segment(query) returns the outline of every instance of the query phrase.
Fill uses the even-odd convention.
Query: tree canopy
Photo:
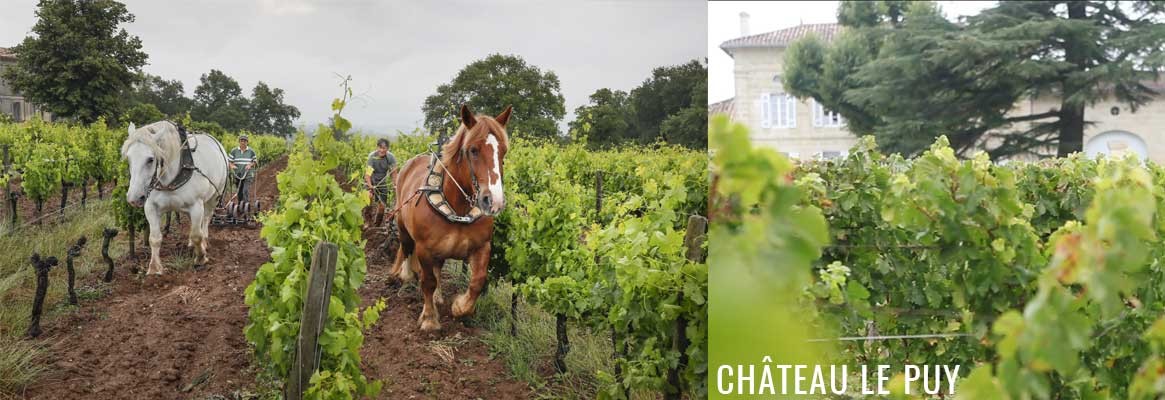
[[[212,69],[209,73],[200,76],[200,83],[195,89],[193,98],[194,104],[192,112],[193,119],[217,123],[227,130],[237,130],[247,128],[249,124],[248,99],[242,95],[242,88],[235,79],[216,69]]]
[[[482,114],[495,115],[501,112],[508,106],[512,106],[514,118],[509,121],[507,129],[522,135],[534,137],[555,137],[560,134],[558,124],[565,115],[564,98],[561,93],[558,76],[552,71],[543,72],[536,66],[528,64],[520,56],[493,54],[483,59],[472,62],[459,71],[451,82],[438,86],[436,93],[427,97],[422,106],[426,126],[431,130],[441,130],[456,126],[458,111],[462,104],[468,104],[470,108]]]
[[[704,143],[700,148],[706,147],[707,125],[707,66],[697,60],[692,60],[684,64],[654,68],[652,76],[631,92],[634,109],[634,118],[640,141],[648,142],[673,136],[671,142],[697,142]],[[660,130],[668,118],[684,110],[693,107],[702,110],[702,123],[698,122],[699,138],[688,137],[694,133],[693,126],[682,126],[673,121],[671,133]]]
[[[119,115],[123,103],[119,97],[130,88],[147,59],[139,38],[128,33],[121,25],[135,20],[123,3],[111,0],[40,0],[36,10],[37,20],[30,35],[11,50],[18,56],[15,65],[5,70],[2,78],[29,100],[60,117],[74,118],[84,123],[91,123],[102,117],[113,119]]]
[[[654,68],[651,76],[629,93],[607,88],[600,89],[591,95],[589,103],[575,109],[576,119],[569,124],[573,136],[580,140],[584,138],[590,147],[603,147],[624,143],[637,143],[644,144],[659,141],[700,149],[707,148],[707,67],[697,59],[684,64]]]
[[[1159,23],[1165,5],[1148,1],[1026,1],[1004,2],[957,23],[946,20],[933,2],[880,1],[876,2],[842,2],[837,17],[845,29],[830,45],[813,36],[797,41],[788,48],[782,78],[785,88],[796,97],[811,97],[845,117],[849,130],[855,134],[873,134],[884,151],[917,154],[942,134],[962,156],[981,148],[994,157],[1056,154],[1062,156],[1082,149],[1086,106],[1112,99],[1134,110],[1152,100],[1156,93],[1144,82],[1156,80],[1165,62],[1165,24]],[[1049,110],[1017,110],[1016,103],[1033,98],[1053,100],[1059,106]]]
[[[284,89],[270,87],[265,83],[261,81],[252,89],[252,96],[249,102],[250,120],[250,130],[257,132],[267,132],[287,136],[294,134],[295,128],[291,123],[301,115],[296,107],[284,103]]]
[[[212,69],[209,73],[203,74],[191,100],[191,117],[196,120],[215,124],[223,129],[232,131],[243,129],[258,133],[269,133],[287,136],[293,134],[295,130],[293,123],[300,115],[300,111],[295,107],[284,102],[284,89],[272,87],[261,81],[252,89],[250,98],[244,96],[242,88],[237,81],[220,70]]]
[[[575,109],[575,119],[568,124],[570,130],[575,136],[584,136],[587,144],[593,147],[604,147],[622,142],[633,136],[631,123],[633,115],[628,93],[624,91],[601,88],[589,96],[589,103]],[[576,141],[582,138],[576,137]]]
[[[192,100],[185,96],[184,86],[182,82],[177,80],[167,80],[162,77],[143,73],[137,79],[127,97],[129,102],[133,105],[142,104],[149,104],[153,106],[163,115],[173,117],[183,115],[190,111],[192,106]]]

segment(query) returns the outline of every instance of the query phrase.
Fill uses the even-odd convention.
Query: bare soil
[[[366,251],[370,273],[361,292],[366,306],[382,296],[388,306],[381,315],[382,319],[367,338],[361,352],[367,375],[386,381],[380,399],[524,399],[532,397],[530,385],[509,378],[505,366],[490,357],[487,346],[476,338],[480,331],[452,318],[450,308],[453,298],[465,289],[454,286],[451,279],[444,279],[442,287],[446,303],[438,307],[442,328],[439,332],[427,333],[420,331],[418,320],[423,305],[420,291],[416,284],[401,284],[397,279],[387,277],[393,259],[382,251],[384,236],[370,229],[365,232],[369,238]],[[446,275],[453,268],[446,268]]]
[[[132,265],[144,270],[148,254],[139,247],[136,261],[128,257],[118,260],[111,295],[83,304],[76,313],[48,322],[39,341],[50,348],[50,371],[25,393],[27,399],[183,399],[238,398],[240,394],[258,392],[257,368],[243,332],[248,317],[243,294],[258,268],[270,258],[258,228],[214,227],[210,235],[211,263],[200,270],[174,270],[175,258],[189,257],[185,246],[188,219],[184,218],[164,240],[161,256],[169,268],[164,276],[143,279],[129,271]],[[362,352],[365,375],[385,382],[380,399],[522,399],[532,397],[529,385],[509,378],[502,362],[491,359],[476,329],[451,319],[448,305],[441,307],[443,330],[436,333],[421,333],[417,321],[422,303],[415,285],[402,285],[386,277],[392,260],[380,250],[384,238],[374,236],[368,245],[368,279],[361,293],[367,306],[383,296],[388,305],[376,327],[366,337]],[[284,158],[259,171],[257,197],[266,205],[273,205],[278,195],[275,175],[287,165]],[[79,287],[100,279],[99,273],[79,278]],[[456,290],[446,279],[445,293],[450,302]],[[116,245],[124,245],[122,233]]]

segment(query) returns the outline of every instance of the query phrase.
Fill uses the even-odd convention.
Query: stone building
[[[6,114],[15,121],[23,121],[39,114],[43,120],[51,120],[51,115],[47,112],[43,112],[40,107],[29,102],[12,88],[9,84],[0,78],[0,113]],[[16,57],[9,49],[0,47],[0,72],[1,72],[16,62]]]
[[[727,113],[733,120],[750,126],[754,143],[773,147],[794,158],[831,158],[845,155],[858,139],[847,130],[843,118],[823,108],[812,99],[797,99],[786,93],[781,82],[785,51],[791,43],[813,33],[826,42],[833,40],[843,28],[837,24],[806,24],[759,34],[749,34],[748,13],[740,13],[741,37],[723,42],[719,47],[734,59],[735,97],[709,105],[709,113]],[[1141,107],[1135,113],[1126,105],[1108,99],[1089,106],[1084,117],[1092,124],[1085,127],[1084,151],[1089,155],[1131,152],[1165,165],[1165,101],[1155,101]],[[1044,112],[1059,108],[1059,98],[1034,98],[1015,104],[1015,115],[1022,115]],[[1165,95],[1165,84],[1157,82],[1145,83]]]

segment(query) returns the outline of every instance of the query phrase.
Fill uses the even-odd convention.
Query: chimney
[[[740,20],[740,32],[741,36],[747,36],[751,35],[749,23],[750,15],[746,12],[742,12],[739,14]]]

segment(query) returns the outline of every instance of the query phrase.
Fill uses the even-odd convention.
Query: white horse
[[[228,159],[226,151],[218,141],[209,135],[188,133],[187,138],[188,147],[192,149],[194,169],[186,182],[176,187],[171,187],[182,174],[181,155],[183,148],[177,126],[167,121],[160,121],[136,129],[131,123],[128,137],[121,148],[122,156],[128,161],[130,177],[126,200],[133,206],[143,207],[150,229],[149,241],[151,250],[151,257],[147,274],[163,274],[163,268],[159,254],[162,236],[161,221],[163,213],[178,211],[186,213],[189,217],[191,227],[188,245],[194,249],[197,265],[204,265],[209,261],[207,254],[207,240],[209,225],[216,204],[225,187],[228,174]]]

